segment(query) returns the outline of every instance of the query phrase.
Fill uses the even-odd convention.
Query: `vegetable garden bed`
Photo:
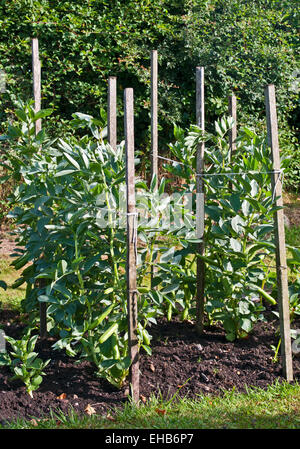
[[[162,168],[174,178],[181,178],[185,183],[165,194],[168,181],[154,170],[150,181],[135,175],[135,165],[139,165],[134,149],[134,112],[133,89],[127,88],[124,93],[124,116],[125,142],[112,145],[110,112],[108,117],[109,143],[105,142],[104,111],[100,120],[81,113],[73,114],[74,135],[61,139],[50,139],[40,124],[53,111],[19,101],[15,114],[18,120],[0,139],[11,144],[11,151],[4,152],[12,176],[19,182],[11,197],[13,209],[8,216],[14,219],[17,237],[13,265],[16,270],[24,269],[12,288],[26,284],[26,294],[21,306],[28,318],[25,332],[19,334],[20,327],[3,322],[2,326],[9,349],[0,354],[3,418],[40,416],[52,409],[73,407],[84,413],[104,412],[109,406],[122,404],[129,394],[130,382],[133,401],[145,400],[153,392],[172,396],[177,392],[194,397],[202,391],[215,393],[221,389],[251,385],[265,386],[283,374],[288,381],[293,381],[290,321],[295,325],[300,316],[299,285],[300,250],[288,244],[291,257],[286,260],[282,203],[282,170],[279,157],[274,85],[266,89],[268,134],[272,137],[271,147],[266,139],[247,128],[241,129],[233,150],[233,140],[227,138],[235,126],[233,117],[223,118],[215,123],[215,134],[206,133],[201,123],[184,130],[174,125],[175,142],[168,145],[172,159],[156,156],[167,161]],[[272,351],[279,346],[272,322],[266,323],[267,307],[279,307],[282,365],[272,365]],[[5,280],[0,280],[0,287],[7,288]],[[300,371],[296,361],[295,376]],[[200,109],[204,112],[203,94]],[[294,325],[293,339],[298,335]],[[139,384],[139,362],[142,380]],[[283,169],[289,161],[282,161]]]
[[[254,386],[265,388],[277,379],[283,381],[281,363],[271,362],[274,355],[271,345],[276,345],[278,340],[275,334],[279,322],[270,315],[268,321],[256,323],[254,331],[247,339],[228,342],[221,327],[208,327],[202,337],[197,336],[193,325],[188,322],[180,322],[175,319],[170,322],[163,318],[157,324],[151,326],[152,339],[152,356],[146,355],[143,350],[140,356],[140,387],[141,399],[144,400],[152,395],[162,393],[164,397],[172,397],[178,390],[178,395],[196,399],[200,393],[220,394],[223,389],[229,390],[233,388],[239,391],[244,391],[246,386]],[[87,414],[89,410],[105,416],[115,407],[123,406],[127,399],[127,383],[120,391],[103,379],[99,380],[94,374],[92,363],[84,361],[77,364],[75,358],[68,357],[64,351],[52,351],[53,338],[48,338],[41,347],[37,344],[39,355],[44,361],[51,357],[51,362],[45,369],[46,375],[39,389],[33,393],[33,399],[28,394],[22,381],[10,382],[11,372],[9,368],[3,367],[0,372],[0,415],[2,424],[16,418],[23,419],[39,418],[49,416],[49,411],[60,409],[65,413],[72,408],[80,414]],[[23,329],[18,320],[17,312],[1,311],[0,322],[6,332],[15,337],[20,337]],[[300,380],[300,357],[294,357],[293,365],[295,382]],[[300,328],[300,320],[295,324]]]

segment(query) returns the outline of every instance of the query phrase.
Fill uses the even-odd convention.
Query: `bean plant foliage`
[[[235,152],[231,154],[226,136],[232,125],[232,119],[223,118],[215,123],[216,135],[206,135],[207,147],[205,151],[205,159],[206,167],[204,179],[205,187],[205,225],[204,238],[206,250],[204,256],[194,255],[193,260],[200,256],[206,263],[205,288],[206,303],[205,308],[210,322],[222,322],[226,332],[226,338],[231,341],[248,335],[256,321],[263,318],[264,305],[262,299],[272,305],[276,306],[276,278],[274,270],[276,248],[274,238],[274,214],[276,210],[271,182],[272,162],[270,149],[266,143],[266,139],[258,136],[250,129],[246,128],[240,131]],[[179,162],[164,166],[170,173],[186,178],[187,182],[195,178],[195,159],[189,160],[190,156],[201,135],[200,130],[193,125],[186,137],[182,129],[176,128],[177,143],[169,148]],[[291,270],[299,279],[299,249],[289,248],[293,257],[287,261]],[[286,157],[282,162],[283,169],[290,161]]]
[[[23,339],[28,340],[31,331],[36,331],[39,321],[39,303],[47,304],[47,331],[56,338],[52,350],[63,350],[79,360],[86,359],[94,364],[96,374],[118,387],[124,386],[130,366],[128,350],[126,275],[126,230],[124,141],[114,150],[107,144],[104,113],[99,120],[87,114],[75,113],[68,127],[75,131],[66,138],[49,139],[44,129],[36,136],[34,127],[36,120],[52,114],[47,109],[35,114],[31,103],[20,103],[16,112],[17,120],[0,139],[10,143],[10,150],[5,153],[5,164],[19,183],[11,199],[12,211],[10,215],[17,225],[18,247],[13,264],[15,269],[24,269],[14,288],[26,283],[26,296],[22,303],[23,310],[29,314],[29,330]],[[205,253],[203,257],[206,267],[206,323],[222,323],[229,341],[247,336],[257,320],[263,318],[264,300],[276,305],[276,292],[274,272],[269,266],[274,265],[273,216],[275,210],[270,183],[271,159],[265,140],[247,129],[240,133],[235,154],[230,155],[226,135],[233,122],[225,118],[217,122],[215,134],[204,134],[193,124],[187,131],[175,126],[175,143],[168,145],[176,163],[163,164],[168,176],[180,176],[185,182],[170,195],[165,192],[167,181],[163,177],[159,183],[154,175],[149,187],[142,178],[135,178],[139,216],[137,249],[138,321],[139,347],[151,355],[151,326],[161,314],[170,319],[175,315],[191,320],[195,319],[196,245],[199,241],[195,235],[195,158],[197,146],[202,140],[206,140],[205,215]],[[40,384],[43,366],[35,361],[38,372],[23,378],[31,392]],[[297,275],[300,262],[299,248],[291,248],[290,269]],[[10,358],[3,355],[1,363],[10,363]],[[187,206],[187,193],[191,199]],[[75,133],[80,127],[80,137]],[[152,266],[156,269],[151,277]]]
[[[19,256],[13,263],[16,269],[25,268],[20,279],[16,280],[15,287],[27,283],[26,297],[23,303],[24,310],[31,314],[32,323],[37,319],[38,303],[47,303],[48,327],[51,333],[60,336],[53,349],[65,349],[69,355],[88,359],[96,365],[98,374],[106,377],[111,383],[121,386],[127,374],[130,363],[127,341],[126,288],[125,280],[126,236],[124,229],[118,230],[113,225],[113,219],[109,209],[116,210],[116,204],[110,203],[118,198],[120,182],[124,182],[124,143],[120,144],[115,152],[103,140],[104,133],[97,128],[98,122],[88,115],[75,114],[72,124],[75,128],[87,126],[91,133],[91,137],[86,136],[69,142],[61,140],[50,141],[43,132],[34,137],[34,123],[36,119],[46,115],[46,110],[35,116],[29,104],[17,113],[21,125],[9,128],[7,138],[17,140],[11,160],[13,170],[21,176],[23,181],[14,192],[13,203],[17,204],[11,215],[19,226],[19,245],[26,249],[19,249]],[[156,310],[144,297],[139,309],[139,330],[141,345],[149,352],[150,337],[145,328],[149,320],[155,321]]]

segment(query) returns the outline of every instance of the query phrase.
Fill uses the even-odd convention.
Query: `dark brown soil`
[[[279,339],[274,335],[278,325],[277,321],[260,322],[256,324],[254,331],[248,338],[231,343],[226,341],[224,331],[218,327],[205,330],[204,336],[198,337],[191,323],[175,321],[168,322],[164,319],[151,327],[150,331],[153,336],[151,357],[142,353],[140,357],[140,392],[142,401],[154,394],[160,393],[165,397],[171,397],[179,389],[179,395],[195,398],[202,393],[218,394],[234,387],[238,391],[244,391],[247,385],[265,388],[277,379],[283,381],[281,364],[272,362],[273,352],[270,345],[276,345]],[[128,400],[126,396],[126,387],[119,391],[104,380],[95,377],[92,364],[85,362],[77,364],[75,360],[60,352],[51,350],[54,340],[50,338],[37,345],[39,356],[44,359],[51,358],[51,362],[46,369],[46,374],[39,390],[33,393],[33,399],[26,393],[25,388],[20,381],[10,382],[11,372],[7,367],[0,367],[0,420],[4,423],[16,418],[39,418],[49,416],[50,409],[55,410],[60,409],[66,413],[71,406],[80,413],[86,414],[85,408],[89,405],[102,415],[107,415],[112,407],[120,406]],[[22,326],[15,312],[3,311],[0,314],[0,322],[6,334],[17,338],[20,334]],[[295,380],[300,380],[300,356],[293,360]],[[65,399],[57,398],[65,392]],[[295,325],[300,329],[300,322]]]

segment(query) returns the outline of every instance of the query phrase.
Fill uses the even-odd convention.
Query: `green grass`
[[[73,411],[67,416],[60,413],[52,413],[50,418],[31,422],[19,420],[9,425],[9,429],[29,429],[33,428],[42,429],[64,428],[69,429],[225,429],[300,429],[300,385],[296,383],[292,385],[285,382],[281,383],[276,382],[265,390],[256,388],[248,389],[246,393],[238,393],[233,390],[225,392],[218,396],[208,395],[199,395],[198,400],[183,399],[165,402],[153,396],[147,403],[141,403],[139,407],[129,403],[120,410],[112,410],[108,416],[95,415],[80,417]]]
[[[15,289],[11,287],[14,282],[20,277],[22,270],[16,271],[13,266],[10,266],[12,259],[5,257],[0,258],[0,279],[5,281],[7,284],[7,290],[0,289],[0,300],[2,307],[10,309],[20,309],[20,302],[25,296],[26,287],[25,284]]]
[[[298,226],[291,226],[290,228],[286,228],[285,231],[286,243],[292,246],[296,246],[300,247],[300,225]]]
[[[286,237],[286,243],[292,246],[300,246],[300,222],[299,222],[288,228],[286,227],[285,231]],[[284,192],[284,204],[286,208],[286,209],[295,210],[293,211],[300,211],[300,198],[299,193]],[[300,221],[300,212],[298,212],[298,216]]]
[[[11,258],[2,256],[0,259],[0,279],[6,282],[7,286],[6,290],[0,288],[0,307],[8,309],[19,310],[21,300],[25,298],[26,284],[23,285],[15,289],[11,287],[15,280],[17,280],[24,268],[22,270],[16,271],[13,266],[10,266],[12,260]]]

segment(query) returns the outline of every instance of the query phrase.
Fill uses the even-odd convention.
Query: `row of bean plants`
[[[41,117],[45,123],[50,110],[34,113],[31,103],[20,103],[15,112],[17,119],[1,138],[3,145],[2,162],[18,183],[11,200],[12,209],[10,216],[14,220],[18,237],[18,250],[12,263],[16,269],[23,269],[21,277],[15,282],[14,288],[26,283],[26,295],[21,306],[30,318],[23,338],[19,341],[7,337],[13,351],[1,355],[0,364],[9,364],[15,377],[23,380],[30,394],[40,385],[47,362],[42,362],[34,350],[39,319],[39,302],[47,303],[47,331],[56,338],[52,350],[65,350],[68,355],[93,362],[96,374],[120,388],[124,383],[129,370],[126,291],[126,215],[120,206],[124,203],[124,190],[125,171],[124,142],[120,143],[115,151],[106,143],[106,131],[102,121],[80,113],[74,114],[70,124],[75,132],[64,139],[50,139],[43,130],[35,137],[34,123]],[[248,129],[241,131],[235,154],[230,158],[227,134],[232,122],[225,118],[216,123],[215,135],[204,134],[196,125],[185,131],[175,126],[175,143],[169,144],[169,152],[177,162],[164,164],[166,175],[158,182],[155,176],[149,186],[142,178],[136,177],[137,202],[140,216],[138,222],[138,334],[141,348],[151,355],[151,327],[161,315],[170,319],[175,315],[192,320],[195,316],[196,248],[194,206],[187,208],[185,202],[186,194],[195,190],[195,157],[197,145],[205,137],[207,174],[221,174],[205,178],[206,194],[205,219],[206,305],[206,323],[222,323],[229,341],[248,335],[256,321],[263,318],[265,300],[276,306],[276,279],[272,267],[274,263],[273,218],[274,209],[270,181],[271,162],[269,150],[264,140]],[[290,247],[289,267],[294,279],[290,287],[294,313],[299,313],[299,278],[300,250]],[[172,181],[176,176],[184,181],[175,186]],[[151,282],[151,268],[155,265],[155,275]],[[184,223],[175,219],[184,216]]]

